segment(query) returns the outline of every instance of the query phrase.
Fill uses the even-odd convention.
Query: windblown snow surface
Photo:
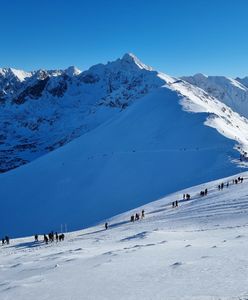
[[[102,224],[80,231],[67,233],[64,242],[52,243],[45,245],[42,241],[33,243],[33,237],[21,238],[12,240],[9,246],[0,247],[0,300],[47,300],[75,300],[82,299],[86,300],[139,299],[195,299],[199,300],[228,299],[248,299],[248,222],[247,218],[248,208],[248,173],[243,173],[244,183],[232,184],[233,177],[208,183],[181,191],[108,220],[110,226],[108,230],[104,230]],[[129,223],[130,215],[141,210],[145,208],[145,219]],[[189,201],[181,201],[178,208],[171,208],[171,201],[180,200],[185,192],[190,193],[193,198]],[[219,192],[217,185],[228,180],[231,184]],[[208,188],[209,192],[207,196],[199,197],[199,191]]]
[[[238,164],[239,152],[248,151],[248,121],[221,102],[200,89],[186,82],[152,70],[143,64],[133,56],[129,56],[124,62],[119,60],[115,63],[106,66],[116,69],[114,74],[119,74],[119,63],[129,73],[130,67],[133,78],[146,77],[152,87],[155,81],[161,85],[138,99],[134,99],[125,110],[117,110],[109,118],[109,110],[103,105],[95,112],[95,118],[104,119],[103,115],[108,114],[105,122],[66,145],[28,164],[9,172],[0,175],[1,211],[11,212],[11,221],[8,213],[1,214],[0,223],[1,234],[8,234],[15,237],[54,230],[59,230],[61,224],[66,224],[71,231],[89,226],[104,219],[152,201],[177,190],[237,173],[243,165]],[[105,70],[102,64],[93,68],[98,72]]]

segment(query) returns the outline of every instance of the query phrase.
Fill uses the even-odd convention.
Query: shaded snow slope
[[[227,105],[233,110],[237,112],[244,117],[248,117],[248,87],[246,86],[246,82],[245,77],[243,80],[238,78],[236,80],[228,77],[220,76],[208,76],[201,74],[197,74],[193,76],[188,76],[182,77],[182,79],[204,90],[209,94],[221,101]]]
[[[11,235],[31,234],[35,231],[41,233],[50,229],[58,230],[61,223],[65,223],[73,230],[93,223],[117,213],[127,210],[140,204],[146,203],[178,189],[238,172],[237,166],[230,161],[238,156],[237,152],[233,150],[234,142],[221,135],[214,129],[203,124],[208,114],[204,113],[190,113],[182,109],[181,101],[188,101],[176,92],[165,86],[142,98],[118,116],[63,147],[29,164],[0,176],[0,187],[2,198],[2,211],[11,211],[13,222],[9,220],[8,214],[4,214],[0,221],[0,227]]]
[[[175,300],[188,299],[200,299],[209,300],[216,299],[227,300],[240,299],[244,300],[248,298],[248,289],[247,285],[248,269],[247,253],[248,249],[248,225],[247,221],[248,205],[247,195],[248,191],[247,184],[248,173],[244,173],[245,180],[242,184],[232,185],[218,192],[217,185],[222,182],[232,182],[232,178],[222,179],[215,182],[211,182],[172,194],[160,200],[113,218],[109,222],[110,227],[107,231],[102,228],[104,224],[76,232],[68,233],[64,242],[46,245],[42,242],[34,243],[32,237],[12,240],[10,246],[0,247],[0,287],[1,299],[8,300],[28,300],[35,299],[39,300],[50,299],[54,300],[83,299],[87,300],[120,299],[171,299]],[[171,209],[171,201],[180,200],[184,192],[191,193],[192,200],[179,203],[179,208]],[[129,223],[130,215],[135,212],[140,212],[143,207],[145,211],[145,219],[133,223]],[[208,196],[199,197],[199,191],[207,187],[209,191]]]

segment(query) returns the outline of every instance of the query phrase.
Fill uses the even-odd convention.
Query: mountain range
[[[1,218],[0,225],[3,231],[16,236],[51,230],[58,230],[61,224],[66,224],[71,229],[76,229],[93,224],[103,219],[159,198],[167,194],[187,187],[234,174],[247,166],[248,138],[247,79],[232,79],[225,77],[212,77],[199,74],[191,77],[176,78],[157,71],[143,63],[132,54],[125,54],[121,59],[105,64],[98,64],[83,72],[74,67],[62,70],[26,72],[13,69],[0,69],[0,98],[1,122],[0,145],[0,166],[1,170],[0,183],[3,211],[11,212],[13,222],[9,221],[8,213]]]

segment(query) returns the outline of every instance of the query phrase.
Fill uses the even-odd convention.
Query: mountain
[[[0,265],[0,288],[1,298],[7,300],[15,299],[36,300],[48,299],[52,300],[71,299],[99,300],[106,299],[110,300],[121,299],[171,299],[175,300],[188,299],[247,299],[248,295],[247,287],[245,283],[248,277],[247,258],[248,229],[247,224],[248,202],[248,188],[247,184],[248,172],[229,178],[224,178],[214,182],[209,182],[183,190],[174,193],[157,201],[113,217],[108,221],[109,225],[108,231],[104,229],[104,223],[80,231],[65,233],[65,241],[46,244],[43,241],[43,236],[39,236],[39,242],[34,242],[34,236],[11,240],[9,245],[1,246]],[[171,203],[182,198],[182,193],[188,193],[192,196],[190,201],[180,201],[178,208],[172,208]],[[130,215],[140,213],[143,208],[146,216],[138,221],[130,223]],[[244,182],[235,184],[231,182],[239,176],[244,177]],[[200,197],[199,192],[208,188],[208,195]],[[226,183],[224,189],[219,191],[217,187],[222,182]],[[231,184],[226,188],[227,182]]]
[[[201,74],[197,74],[193,76],[188,76],[182,77],[182,79],[202,89],[212,96],[224,103],[235,111],[239,113],[241,116],[248,117],[248,93],[247,78],[242,79],[236,78],[238,79],[233,79],[228,77],[220,76],[208,76]]]
[[[185,81],[156,71],[142,63],[133,55],[126,54],[123,58],[105,65],[99,64],[70,78],[61,71],[51,71],[38,82],[47,81],[40,92],[41,98],[34,99],[21,93],[21,101],[6,99],[5,105],[19,113],[24,112],[26,122],[43,114],[40,124],[30,137],[46,144],[53,143],[47,151],[59,148],[21,167],[0,175],[0,186],[3,211],[11,213],[12,223],[8,213],[4,214],[0,220],[0,227],[3,233],[17,236],[60,229],[60,224],[66,224],[71,229],[78,229],[97,222],[105,218],[159,198],[167,194],[183,188],[236,173],[240,167],[247,167],[247,162],[239,162],[239,155],[248,151],[248,121],[229,107],[201,89]],[[78,128],[75,134],[66,135],[64,143],[75,139],[65,146],[59,139]],[[20,132],[27,136],[27,129],[20,126]],[[55,96],[51,93],[58,86],[59,95]],[[37,83],[37,77],[26,79]],[[58,139],[58,146],[53,146]],[[20,99],[20,95],[13,99]]]
[[[132,55],[127,54],[122,58],[105,65],[101,64],[92,67],[86,71],[82,72],[75,67],[70,67],[65,70],[40,70],[29,73],[12,69],[0,69],[0,111],[1,115],[0,122],[0,172],[4,172],[31,161],[53,150],[90,131],[115,115],[120,113],[135,100],[143,96],[163,84],[163,80],[157,77],[154,72]]]

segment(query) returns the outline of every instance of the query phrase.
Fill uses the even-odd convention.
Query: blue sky
[[[1,34],[0,53],[0,67],[9,66],[29,70],[41,68],[64,68],[70,65],[76,65],[81,69],[85,69],[94,64],[113,60],[128,52],[132,52],[145,63],[168,74],[179,76],[201,72],[209,75],[248,76],[248,1],[244,0],[150,0],[90,0],[1,0],[1,7],[0,30]]]

